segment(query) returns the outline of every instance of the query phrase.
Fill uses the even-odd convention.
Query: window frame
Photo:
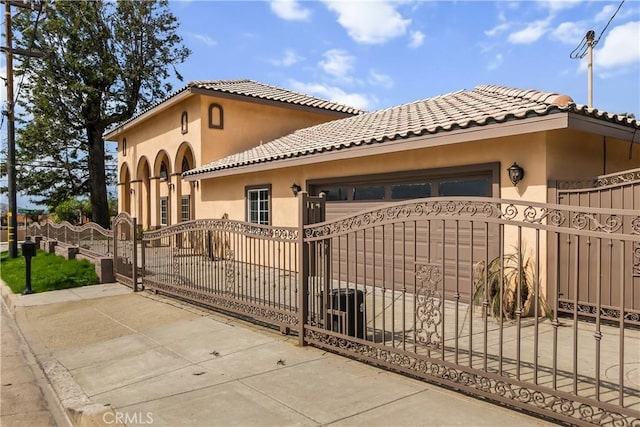
[[[189,195],[183,195],[181,198],[181,208],[180,210],[181,222],[185,222],[191,220],[191,196]],[[185,220],[185,201],[187,202],[186,205],[186,211],[187,215]]]
[[[160,216],[159,221],[161,226],[167,226],[169,222],[169,198],[167,197],[160,197],[159,202],[159,212]],[[164,217],[164,222],[163,219],[163,215]]]
[[[245,221],[251,223],[261,225],[271,225],[272,211],[271,207],[272,205],[271,198],[272,200],[272,188],[271,184],[266,184],[262,185],[245,186]],[[266,192],[266,197],[267,209],[264,210],[259,207],[256,213],[258,217],[258,221],[252,221],[252,211],[250,194],[260,194],[260,192]],[[267,222],[262,222],[260,219],[261,213],[266,213],[267,217]],[[261,201],[260,196],[258,196],[258,204],[260,205]]]
[[[308,185],[311,195],[316,195],[327,187],[339,187],[346,193],[347,199],[335,200],[327,199],[327,202],[348,202],[352,203],[367,202],[393,202],[405,200],[412,200],[402,198],[392,199],[392,186],[400,184],[413,184],[426,183],[430,184],[430,197],[439,197],[439,185],[443,182],[447,182],[457,179],[465,180],[484,179],[488,180],[490,194],[485,197],[499,197],[500,191],[500,162],[488,163],[453,167],[403,171],[380,174],[363,175],[313,180],[308,180]],[[385,186],[385,197],[381,199],[374,199],[360,200],[354,199],[354,190],[359,187],[376,187]]]
[[[210,129],[223,129],[224,125],[224,117],[223,108],[220,104],[216,103],[210,103],[208,111],[208,124]],[[218,116],[219,120],[219,124],[215,124],[213,118],[213,111],[218,109],[219,113]]]
[[[183,111],[181,114],[181,133],[184,134],[188,133],[188,115],[187,111]]]

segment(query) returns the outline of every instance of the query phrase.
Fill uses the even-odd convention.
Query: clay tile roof
[[[339,112],[349,114],[360,114],[364,112],[353,107],[321,99],[289,90],[246,79],[242,80],[191,81],[187,86],[189,88],[195,88],[208,90],[216,92],[234,94],[252,98],[283,102],[283,103],[311,107]]]
[[[364,111],[353,107],[299,93],[289,90],[247,79],[225,80],[191,81],[185,86],[171,93],[164,98],[148,107],[129,119],[117,125],[112,129],[108,130],[106,134],[129,123],[171,99],[185,92],[197,89],[208,91],[214,96],[216,92],[240,96],[248,100],[257,99],[279,102],[285,105],[294,105],[331,111],[345,115],[355,115],[364,113]]]
[[[577,106],[569,96],[534,90],[524,90],[492,85],[481,85],[470,91],[460,91],[364,114],[332,121],[296,131],[272,141],[185,172],[184,176],[194,176],[232,168],[296,157],[300,157],[359,146],[376,144],[423,135],[431,134],[563,112],[572,112],[638,128],[639,122],[620,115],[612,115],[582,106]]]

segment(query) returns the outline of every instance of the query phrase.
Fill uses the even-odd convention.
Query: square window
[[[259,224],[268,225],[270,222],[270,192],[269,188],[253,188],[247,190],[247,218],[248,222]]]

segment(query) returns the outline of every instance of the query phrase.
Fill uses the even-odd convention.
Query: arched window
[[[188,131],[188,113],[185,111],[183,111],[181,117],[181,130],[182,134],[186,134]]]
[[[163,180],[167,180],[168,178],[168,169],[164,161],[161,163],[160,170],[160,179]]]
[[[222,106],[216,103],[212,103],[209,107],[209,128],[216,129],[223,129],[223,111]]]
[[[181,168],[181,172],[185,172],[191,169],[189,162],[186,156],[184,157],[183,158]]]
[[[127,145],[127,141],[126,138],[123,138],[122,143],[122,153],[123,157],[126,156]]]

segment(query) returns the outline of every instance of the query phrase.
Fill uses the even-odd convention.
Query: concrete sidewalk
[[[3,296],[29,346],[75,425],[112,425],[120,422],[129,425],[178,426],[232,426],[344,425],[355,426],[538,426],[551,424],[527,415],[313,348],[296,346],[297,339],[281,335],[277,332],[149,293],[135,293],[118,283],[25,296],[11,295],[3,288]]]

